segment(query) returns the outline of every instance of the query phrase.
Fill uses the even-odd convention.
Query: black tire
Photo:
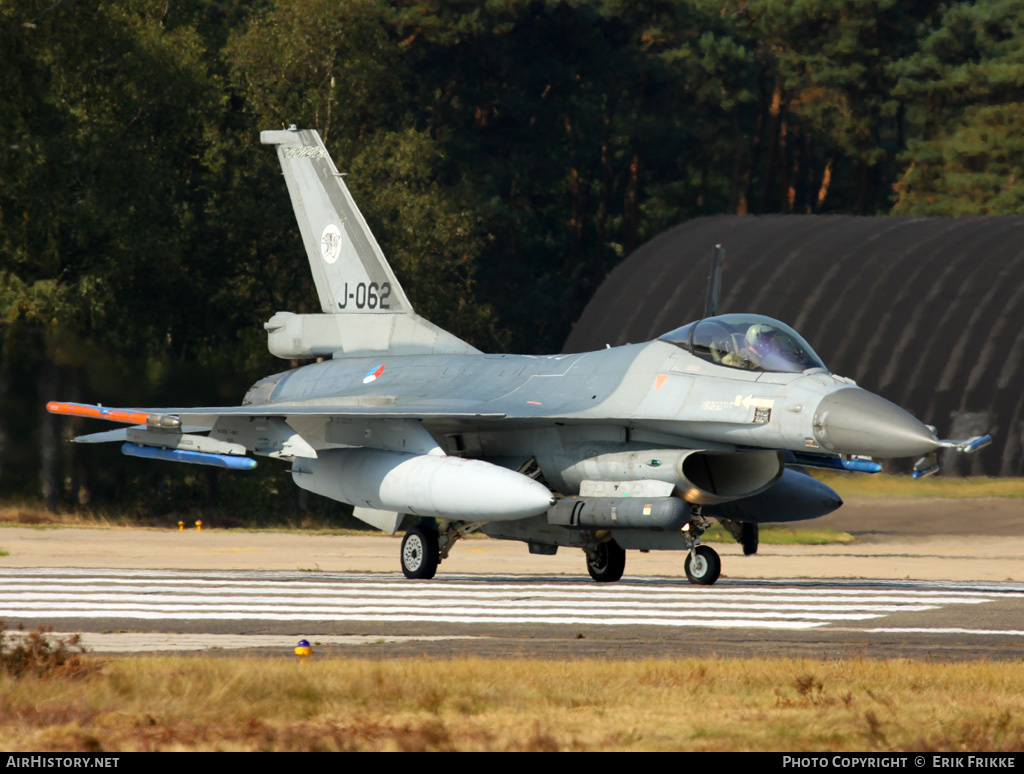
[[[587,569],[593,580],[602,583],[617,582],[623,576],[627,552],[612,540],[596,544],[594,551],[594,559],[587,553]]]
[[[685,560],[685,571],[690,583],[701,585],[712,585],[719,579],[721,571],[721,561],[717,553],[708,546],[700,545],[693,549]]]
[[[435,576],[439,562],[439,549],[437,532],[420,526],[416,526],[406,531],[401,547],[400,556],[402,570],[405,576],[410,579],[431,579]]]
[[[743,522],[741,525],[741,535],[740,540],[745,555],[752,555],[757,553],[759,542],[759,528],[757,523]]]

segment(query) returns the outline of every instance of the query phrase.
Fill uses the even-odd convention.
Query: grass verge
[[[813,471],[814,477],[831,487],[843,498],[914,499],[934,498],[949,499],[1013,498],[1024,499],[1024,478],[990,478],[986,477],[958,478],[936,476],[917,481],[908,476],[898,476],[879,474],[836,473]]]
[[[421,658],[395,660],[315,658],[307,662],[251,658],[119,657],[75,680],[0,677],[0,747],[12,751],[251,750],[641,750],[1015,751],[1024,748],[1024,664],[849,660],[831,662],[791,659],[721,660],[713,658],[613,662],[596,659],[565,661],[458,659],[440,662]]]
[[[178,530],[180,521],[185,530],[195,530],[198,517],[194,514],[175,514],[158,520],[151,517],[138,518],[128,511],[118,512],[85,509],[55,513],[47,510],[41,504],[29,502],[0,504],[0,527],[31,527],[44,530],[64,527],[86,529],[131,529]],[[300,531],[305,534],[374,534],[379,532],[368,526],[364,529],[334,526],[323,521],[313,519],[303,522],[264,523],[258,526],[247,526],[245,522],[235,519],[223,519],[215,517],[202,517],[203,529],[228,529],[247,532],[291,532]]]
[[[833,529],[795,528],[779,525],[760,525],[759,532],[759,543],[769,545],[813,545],[846,544],[855,542],[856,538],[851,534]],[[715,524],[702,535],[701,540],[706,543],[733,543],[736,539],[719,526]]]

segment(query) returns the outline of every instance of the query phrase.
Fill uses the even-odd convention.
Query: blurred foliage
[[[256,378],[289,367],[267,354],[260,325],[276,310],[316,311],[316,298],[274,154],[259,145],[258,130],[295,124],[318,128],[419,313],[486,351],[556,352],[583,307],[614,266],[641,243],[684,219],[715,213],[977,214],[1018,212],[1021,195],[1020,83],[1024,81],[1023,0],[902,4],[891,0],[473,0],[215,0],[92,2],[76,0],[0,0],[0,368],[0,492],[45,497],[51,507],[100,502],[145,503],[155,492],[183,507],[199,507],[219,494],[258,509],[308,507],[287,483],[265,472],[235,481],[151,463],[126,462],[112,450],[82,452],[61,442],[82,427],[46,416],[42,406],[51,398],[125,405],[232,405]]]
[[[8,631],[4,622],[0,619],[0,674],[16,679],[29,678],[63,680],[83,679],[96,670],[98,665],[86,662],[87,649],[81,644],[79,635],[60,636],[52,634],[50,630],[42,627],[26,633],[12,633]]]
[[[899,76],[893,94],[914,106],[908,113],[916,128],[901,156],[903,171],[894,186],[897,196],[893,213],[911,215],[979,215],[1019,213],[1024,203],[1024,146],[1019,129],[1024,113],[1020,90],[1024,83],[1024,2],[1020,0],[993,0],[989,2],[949,4],[924,30],[916,52],[890,67]]]

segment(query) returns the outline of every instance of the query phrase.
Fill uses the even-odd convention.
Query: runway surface
[[[1024,655],[1024,583],[807,579],[724,580],[712,587],[695,586],[675,577],[628,578],[614,585],[556,576],[452,574],[422,583],[374,573],[7,568],[0,570],[0,618],[30,628],[40,625],[83,633],[85,644],[95,652],[210,650],[288,654],[301,636],[310,640],[318,653],[549,656],[594,655],[621,657],[713,655],[775,655],[1017,659]]]
[[[951,660],[1024,658],[1024,505],[1014,500],[853,502],[813,524],[851,532],[858,540],[851,545],[763,546],[756,556],[745,557],[737,543],[715,543],[723,561],[723,578],[712,587],[692,586],[683,575],[683,555],[676,552],[629,553],[624,580],[616,584],[595,584],[587,576],[581,551],[559,551],[556,556],[533,556],[519,543],[483,539],[460,541],[433,581],[407,581],[398,571],[399,538],[379,535],[328,535],[210,530],[38,529],[14,526],[0,531],[0,607],[7,628],[47,626],[58,632],[81,632],[88,646],[97,653],[161,651],[238,652],[288,656],[300,637],[313,642],[316,653],[380,657],[484,655],[557,658],[591,656],[618,658],[697,656],[898,657]]]

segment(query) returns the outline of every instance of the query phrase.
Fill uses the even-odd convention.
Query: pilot
[[[775,351],[775,337],[776,331],[770,326],[760,323],[755,323],[750,326],[743,337],[735,336],[726,346],[728,352],[719,360],[723,365],[751,370],[757,370],[765,368],[765,359],[771,356]]]
[[[798,361],[797,354],[798,348],[792,338],[783,332],[771,326],[761,323],[755,323],[749,327],[745,337],[746,349],[757,366],[765,370],[791,370],[793,363]]]
[[[745,339],[747,346],[752,350],[756,352],[766,354],[771,351],[775,336],[775,331],[771,326],[761,323],[755,323],[750,326],[746,332]]]

